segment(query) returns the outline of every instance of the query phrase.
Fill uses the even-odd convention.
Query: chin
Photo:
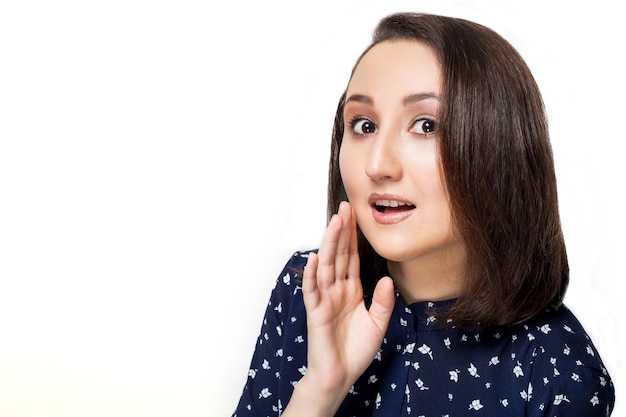
[[[405,239],[386,239],[388,240],[375,239],[374,242],[370,241],[370,243],[377,254],[389,261],[397,263],[403,263],[421,260],[431,262],[435,259],[443,259],[451,255],[455,258],[460,248],[458,242],[444,240],[436,242],[424,242],[420,244],[413,239],[409,241]]]
[[[406,262],[417,257],[418,257],[422,254],[418,252],[403,250],[398,250],[401,248],[407,248],[406,244],[398,243],[391,243],[387,244],[372,245],[376,253],[385,259],[389,261],[401,263],[402,262]]]

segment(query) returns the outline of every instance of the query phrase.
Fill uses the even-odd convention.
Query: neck
[[[388,270],[400,294],[406,303],[410,304],[421,301],[438,301],[451,299],[460,296],[462,292],[465,263],[465,251],[460,248],[451,249],[444,254],[425,255],[419,258],[404,262],[388,261]]]

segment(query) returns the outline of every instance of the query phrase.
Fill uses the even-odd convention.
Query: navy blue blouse
[[[385,338],[371,365],[355,383],[335,416],[422,416],[426,417],[481,416],[610,416],[615,400],[612,381],[588,335],[570,310],[563,306],[547,309],[524,324],[512,327],[464,329],[438,324],[429,312],[448,308],[452,301],[434,302],[419,302],[407,306],[398,294]],[[301,289],[301,278],[298,274],[306,265],[307,251],[294,254],[282,272],[271,295],[249,371],[247,381],[234,416],[278,416],[289,401],[295,385],[307,370],[307,339],[306,316]]]

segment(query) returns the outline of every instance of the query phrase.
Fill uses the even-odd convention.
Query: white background
[[[369,41],[371,31],[381,17],[395,11],[424,11],[468,18],[495,28],[519,49],[533,71],[542,90],[549,115],[559,182],[562,219],[570,256],[572,282],[566,301],[590,332],[616,383],[619,402],[614,415],[623,416],[625,304],[621,290],[624,277],[624,169],[625,25],[612,1],[395,1],[292,2],[260,1],[32,1],[24,0],[0,4],[0,416],[22,417],[33,416],[227,416],[232,412],[241,393],[265,306],[275,279],[293,251],[317,247],[325,227],[325,188],[330,132],[337,99],[345,87],[352,64]]]

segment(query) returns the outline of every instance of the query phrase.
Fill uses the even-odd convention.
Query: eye
[[[415,133],[422,135],[427,135],[431,134],[435,132],[437,128],[437,124],[434,119],[424,118],[420,118],[414,122],[413,126],[411,130]]]
[[[359,118],[361,117],[351,120],[350,124],[353,134],[358,135],[364,135],[376,132],[376,125],[371,121],[365,118]]]

